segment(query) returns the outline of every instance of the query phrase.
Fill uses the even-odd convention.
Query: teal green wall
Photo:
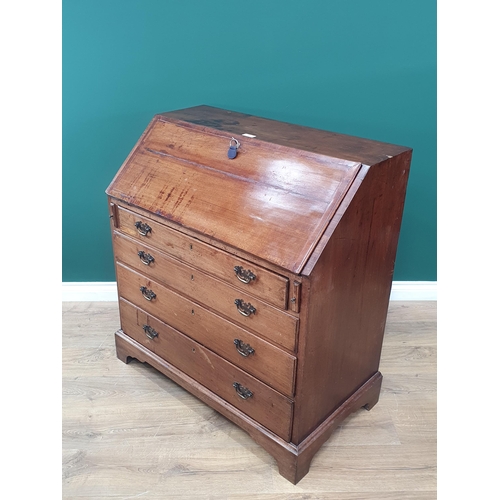
[[[251,1],[207,0],[63,0],[63,281],[115,281],[106,202],[104,190],[155,113],[204,104],[313,127],[414,147],[412,166],[394,280],[436,280],[436,2],[427,0],[308,0],[255,0]]]

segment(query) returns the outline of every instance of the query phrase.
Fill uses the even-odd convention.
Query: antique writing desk
[[[378,370],[411,156],[409,148],[293,125],[205,106],[200,106],[156,115],[106,190],[108,194],[119,301],[121,328],[115,335],[118,358],[125,362],[132,358],[147,362],[249,433],[251,437],[276,459],[280,474],[295,484],[307,473],[313,456],[347,415],[362,407],[369,409],[378,401],[382,378]]]

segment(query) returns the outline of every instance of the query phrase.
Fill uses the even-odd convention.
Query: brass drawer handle
[[[234,339],[234,343],[239,354],[243,356],[243,357],[247,357],[255,352],[255,350],[248,344],[243,343],[240,339]]]
[[[247,317],[251,315],[256,313],[256,308],[249,303],[245,303],[240,299],[235,299],[235,301],[234,302],[237,308],[238,312],[242,315]]]
[[[156,298],[156,294],[151,290],[145,287],[146,286],[142,286],[141,285],[140,290],[143,296],[146,300],[150,301]]]
[[[253,396],[253,393],[248,389],[239,384],[240,383],[235,382],[234,384],[233,382],[233,387],[234,387],[238,396],[242,398],[243,399],[247,399]]]
[[[141,251],[138,252],[138,255],[142,263],[148,266],[152,263],[153,263],[155,259],[154,258],[152,255],[141,250]]]
[[[143,329],[145,332],[147,337],[152,340],[156,337],[158,337],[158,333],[150,326],[146,324],[144,326],[143,324]]]
[[[252,273],[253,272],[249,270],[245,270],[242,266],[235,266],[234,269],[237,279],[246,284],[250,283],[251,281],[256,279],[256,275]]]
[[[152,230],[152,228],[146,223],[140,222],[142,221],[138,221],[135,223],[135,227],[136,227],[139,234],[143,236],[147,236]]]

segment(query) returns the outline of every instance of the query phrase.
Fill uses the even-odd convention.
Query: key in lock
[[[239,141],[238,141],[232,137],[230,141],[230,143],[228,153],[228,158],[230,159],[234,159],[237,155],[237,151],[240,146],[240,145]]]

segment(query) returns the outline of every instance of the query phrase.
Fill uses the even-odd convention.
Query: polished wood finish
[[[295,485],[308,471],[312,458],[342,420],[361,407],[372,408],[378,400],[382,379],[379,363],[412,151],[406,148],[273,122],[205,107],[157,115],[108,188],[122,327],[116,335],[117,353],[124,362],[133,356],[154,366],[245,429],[253,439],[275,457],[281,474]],[[270,366],[251,364],[256,339],[260,340]],[[234,140],[241,143],[235,159],[229,160],[226,151]],[[231,336],[235,346],[249,360],[235,362],[235,350],[228,349]],[[256,139],[242,135],[247,126],[255,132]],[[246,262],[236,267],[234,261],[243,258]],[[271,360],[272,348],[281,353]],[[271,370],[277,366],[276,381]]]
[[[243,411],[208,389],[204,385],[188,376],[184,371],[178,369],[163,358],[151,352],[119,330],[115,335],[116,352],[118,359],[127,364],[132,358],[149,364],[178,384],[188,390],[201,400],[235,423],[249,434],[271,454],[276,455],[287,454],[294,454],[295,447],[287,443],[289,432],[281,423],[273,423],[272,415],[269,416],[272,426],[279,425],[285,432],[286,438],[282,439],[277,434],[270,432],[267,427],[263,426],[249,417],[247,408]],[[290,415],[290,407],[286,408],[286,402],[282,406],[285,411],[285,417]],[[236,400],[239,407],[244,406],[240,401]],[[233,403],[233,396],[228,398]]]
[[[258,298],[212,277],[201,271],[169,257],[162,252],[140,242],[125,238],[115,232],[114,237],[114,245],[116,258],[121,262],[141,272],[153,272],[156,279],[160,282],[180,292],[196,299],[208,307],[215,310],[245,327],[266,334],[272,324],[277,336],[287,336],[294,337],[297,329],[297,318],[281,311],[267,304],[262,298]],[[255,307],[256,312],[247,317],[238,312],[238,308],[235,303],[238,298],[246,303],[250,303]],[[155,259],[146,269],[138,254],[142,251]]]
[[[160,118],[156,117],[149,131],[129,161],[123,165],[107,191],[108,195],[144,209],[230,245],[243,248],[251,254],[296,273],[300,271],[329,222],[359,169],[359,163],[311,154],[284,147],[273,147],[256,139],[240,138],[243,144],[236,160],[226,158],[232,134],[209,134],[201,127],[181,123],[165,125]],[[179,149],[199,152],[194,161],[189,154],[186,159],[174,155]],[[165,134],[161,145],[157,144],[157,136],[161,131]],[[170,148],[170,133],[177,142]]]
[[[176,320],[171,317],[177,315],[178,310],[175,306],[176,301],[173,290],[169,289],[158,281],[125,266],[118,261],[116,268],[119,294],[131,302],[137,304],[155,316],[172,324]],[[258,309],[256,314],[248,317],[241,316],[234,302],[235,296],[226,302],[226,308],[233,317],[229,318],[248,330],[251,326],[254,333],[258,333],[263,337],[293,352],[296,344],[296,331],[297,319],[290,315],[286,315],[281,311],[272,309],[269,305],[256,301],[252,302]],[[146,287],[147,290],[152,290],[156,296],[153,300],[146,299],[141,291],[141,287]],[[208,310],[205,306],[203,309]]]
[[[178,233],[187,235],[196,242],[203,242],[217,250],[218,249],[240,261],[238,265],[244,266],[244,262],[261,266],[261,267],[289,280],[300,280],[300,275],[295,274],[272,263],[252,255],[240,248],[236,248],[214,239],[209,236],[198,233],[187,227],[182,227],[170,220],[153,213],[147,211],[139,207],[132,207],[127,203],[113,198],[109,198],[110,204],[110,214],[111,230],[117,229],[115,225],[115,220],[111,215],[111,206],[114,205],[114,210],[119,214],[124,207],[129,211],[133,208],[133,211],[138,217],[152,220],[167,228],[173,229]],[[289,298],[288,310],[291,310],[290,297],[290,293]],[[167,248],[162,247],[163,251],[169,252]],[[148,233],[148,240],[153,233]],[[126,235],[133,236],[132,232]],[[219,257],[217,254],[216,258],[218,261]],[[356,179],[353,183],[355,185]]]
[[[346,394],[352,394],[370,377],[378,370],[393,274],[395,256],[411,154],[405,153],[380,165],[374,170],[369,170],[341,219],[336,225],[329,240],[310,275],[301,285],[309,290],[304,296],[301,332],[317,332],[317,335],[300,335],[298,362],[297,410],[295,416],[293,442],[299,443],[344,401]],[[320,398],[315,397],[315,392],[320,386],[324,397]],[[325,382],[335,380],[335,384]]]
[[[233,324],[178,295],[172,294],[171,308],[176,311],[176,319],[167,314],[164,316],[169,323],[196,341],[285,395],[293,398],[294,388],[296,358],[266,341],[258,336]],[[156,345],[161,338],[149,339],[142,329],[144,324],[153,326],[164,323],[122,298],[120,302],[120,310],[123,323],[123,329],[139,342],[152,351],[156,353]],[[235,339],[253,348],[253,353],[245,357],[240,354],[235,344]],[[131,325],[131,330],[124,325]],[[135,330],[138,334],[134,335]]]
[[[299,500],[305,497],[316,500],[431,500],[436,498],[436,435],[437,413],[436,378],[436,302],[398,302],[390,302],[380,366],[384,376],[379,401],[372,411],[359,410],[348,416],[314,456],[309,472],[296,487],[281,476],[274,458],[237,425],[152,367],[134,360],[126,365],[117,359],[113,332],[120,328],[117,302],[63,302],[62,307],[62,498],[107,500],[120,498],[194,500]]]
[[[206,244],[195,238],[190,237],[178,231],[172,229],[152,219],[115,205],[117,207],[115,219],[117,228],[121,233],[135,238],[191,265],[202,269],[207,273],[223,280],[247,293],[257,296],[274,305],[283,309],[287,309],[288,287],[288,278],[281,276],[253,263],[237,258],[232,254],[222,251],[211,245]],[[250,271],[255,275],[255,279],[246,284],[239,280],[233,269],[238,266]],[[136,222],[146,223],[152,228],[145,237],[140,234],[135,226]]]
[[[150,364],[198,397],[238,425],[276,459],[280,474],[295,485],[308,473],[313,456],[348,415],[359,408],[371,409],[378,401],[382,377],[378,371],[353,395],[349,398],[314,432],[298,446],[289,443],[289,429],[285,424],[290,423],[291,408],[285,399],[279,399],[278,395],[266,394],[254,405],[252,400],[256,395],[242,403],[240,398],[227,389],[230,380],[235,378],[244,380],[250,386],[256,382],[244,378],[244,374],[240,373],[233,375],[227,373],[223,368],[231,369],[229,364],[225,367],[220,365],[224,360],[214,358],[209,351],[201,351],[202,356],[197,355],[201,347],[189,341],[180,333],[169,332],[173,335],[167,341],[172,343],[172,349],[160,347],[161,356],[154,354],[120,331],[115,334],[117,357],[127,364],[131,357]],[[213,370],[218,372],[222,369],[222,373],[207,379],[213,372],[205,365],[215,363]],[[180,361],[180,370],[169,360],[172,356]],[[244,415],[237,413],[227,402],[243,411]],[[206,390],[207,381],[209,386],[214,387],[213,391]],[[165,324],[164,334],[170,330]],[[194,380],[188,376],[194,372]],[[256,418],[249,421],[248,416]],[[193,355],[195,360],[189,361]],[[275,432],[269,434],[268,429]],[[186,370],[186,361],[189,366]]]
[[[409,148],[376,141],[303,126],[274,120],[203,105],[160,114],[163,120],[178,120],[199,126],[212,131],[213,129],[230,133],[236,135],[248,134],[255,135],[257,139],[277,145],[291,147],[299,150],[360,163],[368,165],[373,165],[383,162],[389,157],[396,156],[408,150]]]
[[[290,436],[293,403],[285,397],[192,340],[165,324],[157,321],[153,325],[159,332],[159,341],[154,354],[149,349],[145,350],[143,345],[135,341],[133,337],[140,335],[140,327],[134,329],[134,324],[124,323],[130,330],[130,335],[125,335],[120,331],[116,333],[117,357],[126,363],[131,356],[158,368],[167,375],[176,373],[176,378],[182,378],[188,386],[195,386],[195,381],[205,388],[204,393],[210,402],[216,395],[221,398],[232,408],[238,409],[283,440],[288,441]],[[235,381],[253,394],[246,399],[240,397],[234,386]]]

